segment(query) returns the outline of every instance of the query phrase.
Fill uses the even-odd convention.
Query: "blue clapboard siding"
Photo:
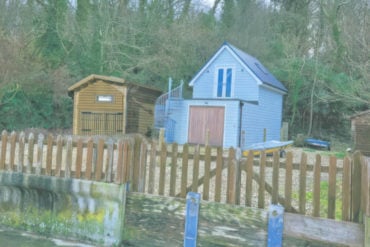
[[[262,87],[260,89],[261,95],[261,99],[258,103],[258,105],[245,102],[242,111],[242,121],[240,121],[240,100],[216,100],[212,99],[206,100],[172,100],[170,104],[171,108],[169,117],[175,121],[174,142],[181,144],[188,143],[188,134],[189,112],[190,106],[221,106],[225,107],[224,140],[223,147],[237,147],[239,144],[239,131],[243,130],[245,134],[241,148],[242,148],[251,144],[263,141],[264,130],[266,127],[267,133],[266,140],[280,140],[280,133],[282,118],[282,108],[283,96],[272,92]],[[241,122],[241,129],[239,126]]]
[[[222,67],[227,68],[233,68],[232,94],[230,98],[236,98],[242,100],[258,100],[258,87],[256,79],[248,68],[240,64],[236,58],[226,49],[206,68],[205,67],[204,73],[200,75],[196,82],[193,89],[193,99],[202,98],[212,98],[216,97],[217,79],[218,68]]]
[[[280,94],[260,86],[260,99],[257,105],[249,104],[244,107],[243,112],[243,121],[242,128],[245,132],[245,146],[246,146],[263,141],[264,129],[266,129],[266,141],[273,140],[280,140],[280,134],[282,119],[282,112],[283,96]]]

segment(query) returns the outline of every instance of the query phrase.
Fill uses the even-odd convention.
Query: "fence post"
[[[72,136],[68,136],[66,145],[65,168],[64,166],[65,172],[65,178],[71,178],[72,172],[72,155],[73,149]]]
[[[273,204],[277,204],[279,199],[279,171],[280,163],[279,156],[278,152],[274,152],[273,155],[273,165],[272,184],[272,188],[271,203]]]
[[[370,190],[370,165],[368,161],[368,160],[365,161],[363,165],[364,166],[363,175],[364,180],[362,184],[363,186],[362,190],[363,192],[364,208],[363,207],[364,213],[364,224],[365,228],[364,235],[364,246],[370,246],[370,194],[369,196]]]
[[[186,209],[185,224],[184,243],[184,247],[195,247],[196,245],[197,238],[198,224],[198,220],[200,201],[200,194],[195,192],[188,192],[186,199]]]
[[[228,168],[227,169],[227,187],[226,189],[227,193],[226,198],[227,203],[231,204],[235,204],[236,202],[236,173],[237,163],[235,157],[235,149],[230,147],[228,156],[229,155],[227,163]]]
[[[85,175],[86,179],[91,180],[92,174],[93,155],[94,151],[94,142],[91,136],[87,141],[87,145],[86,160],[86,164]]]
[[[29,134],[28,143],[28,148],[27,165],[27,173],[32,173],[33,160],[34,144],[34,134],[32,132]]]
[[[176,192],[176,183],[177,165],[178,146],[178,144],[177,143],[173,143],[172,146],[172,154],[171,161],[170,180],[170,193],[169,191],[170,196],[175,196]],[[184,148],[184,150],[187,146],[185,143]],[[185,194],[186,194],[186,186],[185,187]],[[183,198],[185,198],[186,195],[185,196],[184,194]],[[185,166],[187,167],[187,163]],[[185,169],[184,167],[181,168]],[[186,185],[186,183],[184,184]],[[186,157],[187,159],[187,156]]]
[[[236,190],[235,195],[235,203],[239,205],[240,203],[241,185],[241,181],[242,159],[242,152],[240,148],[236,148],[235,156],[236,160],[236,173],[235,190]]]
[[[181,176],[181,190],[180,194],[183,199],[186,195],[188,175],[188,169],[189,151],[189,145],[187,144],[186,143],[183,147],[182,161]]]
[[[146,171],[147,157],[147,143],[144,141],[142,141],[140,147],[140,154],[138,164],[139,166],[137,186],[137,191],[140,192],[145,192]]]
[[[360,222],[361,198],[361,153],[357,151],[354,155],[353,159],[352,168],[351,189],[351,221],[354,222]]]
[[[11,171],[15,170],[15,157],[16,145],[16,141],[17,135],[15,131],[12,131],[10,137],[10,160],[8,168]]]
[[[59,177],[61,176],[62,162],[63,144],[63,140],[61,135],[58,135],[57,138],[57,146],[56,161],[56,165],[55,176]],[[28,169],[28,158],[27,160],[27,171]]]
[[[267,247],[278,247],[283,246],[282,244],[283,228],[283,218],[284,208],[280,205],[271,204],[269,208],[268,225],[268,234]]]
[[[114,149],[114,145],[113,140],[111,137],[107,142],[107,159],[105,173],[105,181],[108,182],[112,182],[113,169]]]
[[[22,172],[23,171],[24,159],[25,140],[25,133],[22,131],[19,136],[19,144],[18,161],[17,170],[18,172]]]
[[[150,158],[149,169],[148,188],[148,192],[149,194],[153,194],[154,193],[155,179],[155,175],[157,156],[157,146],[155,141],[154,140],[151,144],[151,149]]]
[[[96,158],[95,175],[95,180],[97,181],[101,181],[102,177],[102,173],[104,158],[104,152],[105,140],[101,138],[99,139],[98,140],[97,150],[96,154],[97,154]]]
[[[44,136],[41,132],[38,136],[37,145],[37,157],[36,170],[35,170],[37,175],[41,175],[42,170],[43,154],[43,146]]]
[[[203,190],[203,200],[209,200],[210,184],[210,176],[211,158],[211,147],[207,145],[208,146],[205,146],[204,166],[204,171]]]
[[[48,134],[47,140],[47,144],[46,161],[45,174],[50,176],[52,171],[52,167],[53,153],[53,139],[54,139],[52,134]]]
[[[139,135],[135,135],[134,138],[134,142],[133,146],[134,150],[133,157],[133,166],[132,187],[132,191],[137,192],[139,192],[140,174],[141,164],[142,148],[143,139]]]
[[[165,128],[164,130],[164,128],[160,128],[159,135],[159,137],[158,144],[159,142],[158,146],[161,147],[162,147],[162,143],[164,143]]]
[[[0,170],[4,170],[5,168],[5,164],[7,149],[7,143],[8,135],[6,131],[4,130],[3,129],[1,136],[1,148],[0,165]]]
[[[167,150],[167,145],[163,142],[162,141],[162,145],[160,149],[160,161],[159,182],[159,186],[158,191],[159,195],[164,195],[165,191],[165,187],[166,171]]]

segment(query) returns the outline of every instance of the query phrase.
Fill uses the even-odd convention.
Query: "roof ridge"
[[[227,45],[244,64],[264,83],[269,85],[273,87],[284,91],[287,92],[287,90],[285,86],[276,78],[275,77],[257,58],[247,53],[235,46],[231,44],[227,43]],[[259,72],[259,71],[263,73],[259,73]]]

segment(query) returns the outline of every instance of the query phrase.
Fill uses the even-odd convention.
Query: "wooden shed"
[[[154,104],[156,99],[162,92],[159,90],[129,82],[121,78],[91,74],[68,88],[68,93],[74,99],[73,122],[73,135],[110,135],[132,133],[137,133],[146,134],[153,125],[154,112]]]
[[[367,110],[351,116],[351,131],[354,143],[354,146],[355,150],[361,151],[364,155],[370,156],[370,110]]]

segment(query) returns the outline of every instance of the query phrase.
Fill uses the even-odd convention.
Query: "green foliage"
[[[53,93],[50,88],[38,86],[33,86],[33,88],[19,87],[15,93],[12,87],[3,88],[4,94],[1,100],[0,111],[0,123],[0,129],[17,130],[21,130],[33,127],[49,129],[64,128],[68,128],[71,126],[72,110],[72,102],[70,98],[64,97],[60,98],[58,102],[54,101],[53,97]]]
[[[0,95],[0,127],[10,129],[36,126],[49,128],[60,127],[70,127],[72,111],[71,99],[66,95],[66,89],[73,83],[90,74],[114,75],[136,82],[166,90],[168,77],[172,77],[175,83],[184,80],[186,84],[224,41],[228,41],[259,59],[288,89],[284,104],[284,120],[290,123],[289,129],[292,136],[309,132],[316,137],[330,139],[334,136],[349,140],[349,117],[354,112],[368,109],[370,100],[369,73],[367,45],[370,39],[370,33],[366,31],[369,21],[365,0],[341,2],[310,0],[304,1],[274,0],[268,5],[265,1],[253,0],[215,1],[213,6],[203,7],[189,0],[123,1],[53,0],[31,1],[0,1],[0,89],[4,89]],[[21,86],[16,94],[11,93],[15,85]],[[190,89],[186,88],[187,95],[191,95]]]
[[[343,121],[343,112],[350,112],[353,108],[351,102],[353,98],[344,96],[353,94],[352,86],[353,80],[345,74],[335,72],[331,67],[324,64],[320,64],[316,65],[316,61],[312,59],[300,58],[283,60],[280,67],[276,72],[277,76],[286,78],[288,82],[286,83],[289,89],[289,93],[286,98],[284,115],[285,119],[289,121],[291,127],[291,131],[295,133],[299,133],[303,130],[307,130],[310,119],[309,113],[312,106],[313,116],[313,123],[314,129],[311,135],[321,138],[330,139],[332,135],[336,135],[339,129],[344,130],[349,128],[349,122]],[[340,134],[348,139],[349,130]],[[309,104],[311,100],[311,93],[313,93],[313,105]],[[317,84],[313,86],[315,79]],[[316,74],[315,78],[311,75]]]
[[[62,33],[66,16],[68,9],[68,1],[64,0],[52,1],[43,1],[41,5],[44,10],[41,16],[42,19],[38,21],[38,28],[42,31],[41,35],[37,37],[35,46],[36,50],[45,60],[49,66],[54,67],[58,66],[65,57],[65,41],[62,37]]]
[[[339,159],[342,159],[347,156],[347,155],[346,151],[342,150],[334,151],[323,151],[325,150],[320,151],[316,150],[318,149],[304,148],[303,152],[316,152],[314,153],[326,156],[334,156]]]

